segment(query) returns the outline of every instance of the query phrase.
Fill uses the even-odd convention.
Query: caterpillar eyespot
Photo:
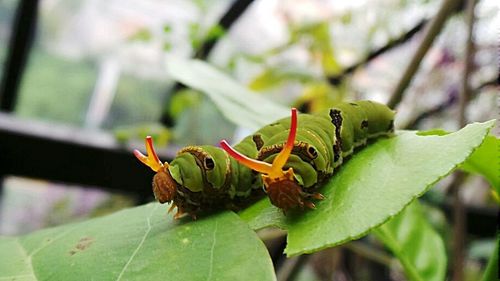
[[[208,170],[210,170],[214,169],[215,165],[215,164],[212,158],[208,157],[207,156],[204,160],[204,168]]]
[[[293,108],[291,118],[285,118],[263,127],[237,144],[233,148],[225,141],[221,141],[221,148],[209,145],[199,146],[189,146],[181,149],[171,163],[161,163],[154,150],[151,137],[146,138],[147,156],[142,155],[138,150],[134,150],[134,156],[157,173],[153,179],[153,194],[162,203],[172,203],[172,208],[177,207],[176,219],[186,213],[195,218],[197,214],[214,209],[240,209],[267,193],[272,204],[286,212],[292,209],[314,208],[313,200],[319,200],[324,197],[317,192],[317,187],[327,179],[333,176],[336,169],[358,148],[366,145],[368,140],[384,136],[390,136],[394,129],[394,112],[386,106],[372,101],[359,101],[348,103],[340,103],[327,111],[319,114],[298,114]]]

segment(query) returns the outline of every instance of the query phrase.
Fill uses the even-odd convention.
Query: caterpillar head
[[[177,183],[173,178],[170,173],[169,169],[169,165],[167,162],[163,163],[160,161],[154,149],[152,139],[149,135],[145,141],[146,148],[148,157],[144,155],[137,150],[134,150],[134,154],[136,158],[144,164],[149,167],[156,172],[155,176],[153,178],[153,192],[156,199],[161,203],[169,203],[173,200],[176,193],[177,187]]]
[[[308,196],[320,199],[321,195],[317,194],[310,195],[304,192],[301,186],[296,179],[292,168],[283,171],[283,169],[291,153],[294,146],[297,130],[297,110],[292,107],[291,114],[291,125],[288,137],[286,143],[280,153],[276,156],[271,164],[250,158],[236,151],[224,139],[220,143],[221,147],[232,157],[245,166],[260,173],[264,184],[264,188],[269,196],[271,203],[281,209],[286,213],[289,209],[293,209],[297,207],[303,208],[305,206],[311,208],[315,207],[313,203],[305,200]]]

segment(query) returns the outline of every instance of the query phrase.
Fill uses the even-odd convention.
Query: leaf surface
[[[195,221],[188,218],[179,222],[173,221],[172,216],[167,214],[165,207],[157,203],[146,205],[121,211],[112,215],[83,222],[44,230],[20,237],[4,237],[0,239],[0,280],[275,280],[273,266],[265,247],[253,231],[232,212],[224,212]]]
[[[316,210],[298,212],[285,217],[279,210],[272,206],[267,198],[241,212],[240,216],[255,229],[273,225],[280,227],[288,231],[288,244],[285,251],[290,256],[318,251],[325,248],[335,246],[363,236],[396,215],[413,200],[423,194],[435,183],[450,173],[480,146],[494,123],[493,121],[471,124],[457,132],[442,136],[421,136],[411,131],[398,132],[395,137],[381,139],[358,152],[341,167],[336,173],[319,191],[327,198],[316,203]]]
[[[404,209],[405,210],[384,224],[373,231],[376,237],[380,240],[391,250],[401,263],[409,280],[416,281],[441,281],[445,279],[447,263],[446,250],[443,240],[427,221],[423,213],[419,202],[416,200]]]
[[[490,135],[491,136],[487,136],[484,142],[467,160],[460,168],[468,172],[479,174],[485,177],[497,193],[500,195],[500,140],[495,137]]]
[[[206,94],[214,102],[225,117],[237,125],[250,129],[256,130],[263,126],[268,124],[273,121],[290,115],[290,111],[287,107],[279,105],[268,98],[259,95],[243,86],[212,66],[200,60],[190,60],[177,58],[168,56],[166,60],[167,68],[170,75],[176,80],[192,88],[200,91]]]

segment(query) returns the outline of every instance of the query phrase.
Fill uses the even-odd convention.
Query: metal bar
[[[0,175],[11,175],[101,187],[105,189],[126,192],[144,197],[151,197],[151,180],[154,173],[142,165],[134,158],[131,148],[119,145],[111,134],[34,121],[20,120],[8,114],[0,113]],[[162,160],[168,160],[168,156],[163,153]],[[137,145],[142,147],[142,143]]]

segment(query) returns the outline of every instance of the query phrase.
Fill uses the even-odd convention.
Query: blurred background
[[[343,100],[370,99],[390,104],[397,109],[396,128],[425,130],[437,128],[453,131],[472,121],[485,121],[498,117],[498,50],[500,18],[498,0],[373,0],[338,1],[316,0],[211,0],[107,0],[1,0],[0,5],[0,228],[0,235],[22,234],[42,228],[100,215],[152,200],[150,186],[152,173],[139,164],[130,153],[133,148],[143,148],[143,136],[152,134],[164,160],[171,158],[178,148],[190,144],[215,144],[222,138],[238,138],[252,131],[235,125],[223,115],[207,96],[174,80],[165,67],[167,56],[202,59],[258,94],[287,106],[295,106],[304,112],[315,112]],[[465,237],[465,280],[476,280],[492,250],[497,212],[486,181],[479,177],[469,176],[461,178],[464,215],[468,222]],[[405,277],[385,260],[384,251],[368,240],[314,255],[300,275],[303,280],[366,280],[374,271],[398,281]],[[429,217],[444,237],[450,237],[453,195],[450,186],[456,185],[456,177],[448,177],[424,196]],[[269,247],[276,257],[275,265],[280,264],[282,246],[279,240]],[[359,271],[357,265],[366,265],[368,272]],[[366,252],[380,254],[374,257]]]

